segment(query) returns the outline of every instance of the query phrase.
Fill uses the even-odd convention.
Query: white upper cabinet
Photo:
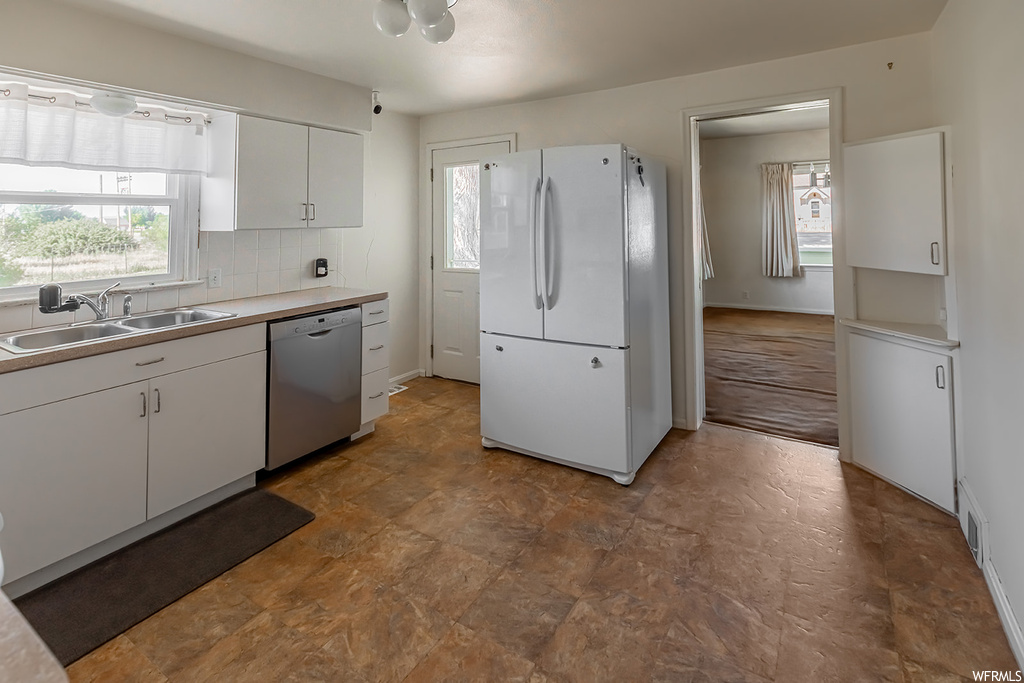
[[[947,253],[945,233],[945,168],[942,131],[930,131],[844,146],[844,172],[847,262],[851,266],[936,275],[947,275]]]
[[[237,229],[294,228],[307,227],[307,157],[308,129],[304,126],[243,116],[238,118],[236,180]]]
[[[363,224],[363,138],[359,135],[309,127],[308,152],[308,187],[309,217],[308,227],[357,227]]]
[[[214,117],[209,129],[209,174],[202,179],[200,228],[205,231],[256,229],[358,227],[363,223],[363,139],[361,135],[251,117],[227,114]]]

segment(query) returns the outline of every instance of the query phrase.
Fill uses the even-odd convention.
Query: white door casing
[[[459,250],[453,243],[450,229],[455,209],[452,202],[453,180],[466,169],[479,168],[481,158],[505,154],[511,152],[511,141],[492,143],[445,147],[431,150],[431,166],[433,175],[432,194],[432,263],[433,324],[431,345],[433,349],[432,370],[434,375],[478,384],[480,376],[479,361],[479,295],[480,285],[478,240],[476,254],[472,259],[472,249],[463,244]],[[472,218],[479,229],[479,214]]]

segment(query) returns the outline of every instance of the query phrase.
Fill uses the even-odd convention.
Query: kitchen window
[[[0,75],[0,300],[31,297],[41,283],[58,282],[78,291],[102,288],[119,280],[127,287],[182,281],[194,274],[198,223],[199,174],[206,172],[205,114],[168,108],[122,96],[130,110],[123,116],[106,115],[93,94],[70,91],[59,85],[6,81]]]
[[[826,161],[800,162],[793,164],[794,205],[798,248],[800,253],[800,262],[802,266],[832,266],[831,186],[830,163]]]
[[[166,173],[89,170],[0,164],[0,295],[29,295],[40,285],[52,281],[81,288],[90,284],[99,288],[119,280],[126,286],[186,279],[188,245],[195,230],[186,225],[186,205],[192,179],[187,176]]]

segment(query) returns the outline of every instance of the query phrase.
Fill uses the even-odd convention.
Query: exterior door
[[[543,159],[542,217],[541,232],[543,268],[548,292],[544,320],[544,339],[604,346],[624,347],[628,345],[626,322],[626,274],[624,150],[619,144],[545,149]]]
[[[475,383],[480,381],[479,355],[480,229],[480,158],[510,153],[511,142],[502,142],[436,149],[432,153],[432,225],[433,323],[432,337],[433,375]]]

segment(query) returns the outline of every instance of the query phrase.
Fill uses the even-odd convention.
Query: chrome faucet
[[[80,294],[73,294],[68,297],[68,301],[74,301],[88,306],[95,313],[97,321],[107,318],[109,314],[109,292],[121,284],[120,281],[105,289],[97,295],[95,302],[87,296]]]

